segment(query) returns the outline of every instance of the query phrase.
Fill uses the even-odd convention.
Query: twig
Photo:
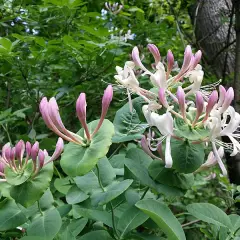
[[[183,227],[185,227],[191,225],[200,221],[202,220],[195,220],[181,225]]]

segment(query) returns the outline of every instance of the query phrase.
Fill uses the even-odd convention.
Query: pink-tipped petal
[[[10,156],[10,160],[13,161],[15,160],[16,149],[14,146],[11,150]]]
[[[48,162],[56,160],[61,154],[63,151],[64,147],[64,143],[62,138],[58,138],[58,139],[55,150],[52,156]]]
[[[155,60],[155,62],[157,65],[159,61],[160,63],[161,58],[159,50],[156,46],[157,45],[152,44],[148,44],[147,46],[149,50],[152,54]]]
[[[31,154],[31,159],[35,162],[37,158],[39,150],[39,142],[35,142],[33,146],[32,145]]]

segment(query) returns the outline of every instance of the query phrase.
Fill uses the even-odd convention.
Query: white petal
[[[171,149],[170,144],[171,136],[167,136],[166,140],[165,155],[165,168],[171,168],[173,163],[171,155]]]

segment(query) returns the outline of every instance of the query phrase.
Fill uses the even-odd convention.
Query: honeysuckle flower
[[[40,103],[40,110],[43,119],[47,126],[54,132],[62,138],[70,142],[84,146],[90,143],[91,140],[100,128],[102,124],[108,110],[113,94],[113,90],[111,85],[109,85],[104,92],[102,103],[102,111],[100,119],[98,124],[95,130],[90,134],[86,121],[86,100],[85,93],[81,93],[76,103],[76,109],[77,115],[82,126],[85,132],[86,138],[86,143],[84,138],[66,129],[61,119],[59,112],[58,106],[55,98],[52,98],[48,101],[46,97],[43,98]]]
[[[167,69],[166,78],[168,79],[169,76],[173,68],[174,62],[174,56],[172,52],[170,51],[172,50],[168,50],[167,57]]]
[[[16,146],[11,148],[10,143],[5,144],[2,149],[2,156],[0,156],[0,177],[1,177],[5,180],[4,168],[7,166],[11,168],[13,172],[17,173],[21,173],[26,167],[29,162],[29,160],[31,160],[33,165],[33,169],[31,175],[31,179],[33,179],[39,172],[43,167],[52,161],[56,160],[61,154],[63,151],[64,146],[63,141],[61,138],[59,138],[54,153],[50,158],[45,161],[46,157],[48,157],[48,154],[46,154],[47,150],[41,150],[39,147],[39,143],[37,142],[34,143],[33,146],[28,142],[25,144],[23,140],[21,140],[15,145]]]
[[[171,168],[172,166],[171,148],[170,145],[171,136],[173,135],[173,119],[170,113],[168,111],[166,114],[160,115],[154,112],[150,112],[147,108],[149,106],[144,105],[143,108],[143,112],[149,125],[151,126],[155,126],[163,136],[162,138],[158,139],[159,140],[158,143],[159,144],[164,140],[166,139],[165,154],[165,167],[167,168]],[[147,149],[145,146],[145,150]]]

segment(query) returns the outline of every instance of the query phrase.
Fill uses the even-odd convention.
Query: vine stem
[[[42,216],[43,216],[43,213],[40,206],[40,202],[38,200],[37,202],[39,211]]]
[[[141,200],[144,198],[150,188],[148,187],[147,187],[140,199]]]
[[[185,227],[198,222],[202,220],[195,220],[181,225],[183,227]]]
[[[112,226],[115,234],[117,238],[115,239],[119,239],[119,237],[118,233],[116,229],[115,219],[113,207],[111,200],[110,202],[110,206],[112,217]],[[100,173],[98,165],[96,165],[97,172],[97,176],[99,185],[101,188],[104,193],[105,191],[105,190],[102,184],[102,182],[100,178]]]

